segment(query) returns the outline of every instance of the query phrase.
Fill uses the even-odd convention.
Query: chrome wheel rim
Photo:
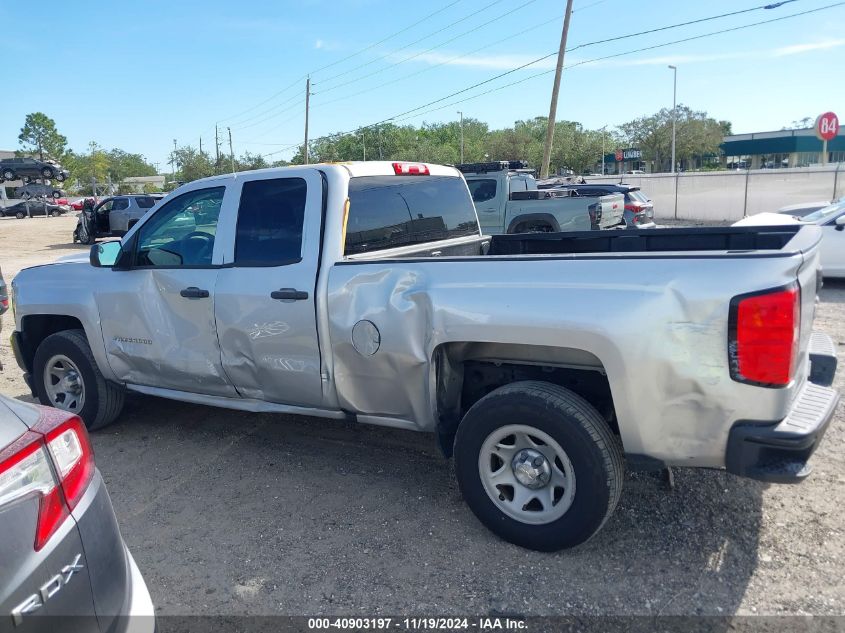
[[[494,430],[482,444],[478,464],[482,485],[493,503],[508,516],[524,523],[533,524],[546,524],[561,518],[571,507],[575,493],[575,474],[570,460],[560,444],[545,432],[528,425],[507,425]]]
[[[67,411],[78,414],[84,406],[85,398],[85,386],[79,370],[73,361],[63,355],[55,355],[49,359],[45,366],[43,379],[46,393],[50,402],[55,407]]]

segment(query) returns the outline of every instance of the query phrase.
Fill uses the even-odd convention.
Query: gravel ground
[[[438,455],[430,436],[302,417],[233,412],[145,397],[131,397],[119,422],[92,436],[99,466],[107,482],[125,538],[145,576],[159,614],[486,614],[491,612],[521,614],[844,614],[845,437],[843,404],[814,459],[815,473],[801,486],[768,486],[715,471],[676,470],[676,489],[670,491],[655,474],[628,473],[619,507],[597,538],[574,550],[550,555],[532,552],[503,543],[482,527],[462,502],[448,463]],[[70,243],[74,217],[0,221],[0,264],[8,282],[19,269],[79,250]],[[815,324],[845,350],[845,282],[828,282]],[[30,399],[4,335],[0,348],[0,393]],[[11,313],[2,317],[6,336],[13,328]]]

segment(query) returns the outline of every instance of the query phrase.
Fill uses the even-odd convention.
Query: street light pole
[[[460,116],[460,163],[464,163],[464,136],[463,119],[463,115],[462,111],[457,111]]]
[[[672,142],[671,159],[672,161],[671,172],[675,174],[676,168],[676,131],[677,109],[676,103],[677,87],[677,67],[673,65],[669,65],[668,68],[673,70],[673,103],[672,126]]]

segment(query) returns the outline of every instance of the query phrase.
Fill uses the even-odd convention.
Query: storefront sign
[[[640,160],[642,157],[642,153],[640,149],[634,148],[630,148],[626,149],[617,149],[615,153],[615,158],[617,162],[621,162],[624,160]]]

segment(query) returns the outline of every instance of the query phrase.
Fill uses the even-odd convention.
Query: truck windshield
[[[345,254],[355,254],[446,239],[479,234],[479,227],[473,203],[462,178],[435,176],[416,176],[370,176],[351,178],[349,186],[350,207],[347,222]]]

